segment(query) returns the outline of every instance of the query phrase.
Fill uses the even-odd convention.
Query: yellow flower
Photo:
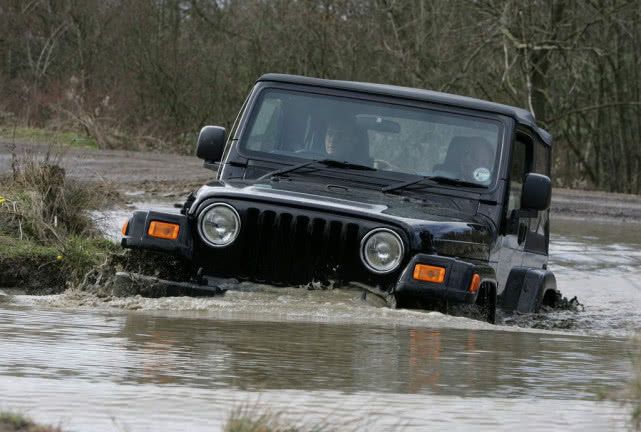
[[[2,205],[6,200],[3,196],[0,196],[0,205]]]
[[[58,255],[56,258],[56,260],[60,261],[63,260],[64,257],[62,255]]]

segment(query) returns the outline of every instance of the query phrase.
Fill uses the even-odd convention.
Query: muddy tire
[[[482,284],[474,307],[476,318],[492,324],[496,324],[496,313],[497,301],[496,290],[494,286],[489,284]]]

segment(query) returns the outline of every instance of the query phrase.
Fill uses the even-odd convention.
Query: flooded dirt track
[[[630,409],[620,403],[601,400],[604,395],[616,395],[631,378],[630,355],[639,350],[632,337],[641,327],[641,229],[621,231],[622,226],[555,221],[550,265],[565,296],[577,296],[586,308],[584,312],[559,311],[540,316],[516,317],[496,326],[433,312],[394,310],[363,302],[356,290],[321,291],[241,285],[242,290],[211,298],[112,299],[107,301],[75,294],[43,297],[17,296],[0,304],[0,408],[22,409],[37,419],[80,431],[219,430],[232,409],[245,404],[284,413],[284,418],[293,422],[330,424],[340,430],[619,430],[625,428]]]
[[[19,140],[15,142],[0,137],[0,174],[10,173],[12,160],[11,149],[15,147],[16,154],[20,155],[26,152],[40,155],[42,158],[49,150],[71,178],[83,180],[98,180],[103,179],[109,182],[122,185],[143,183],[150,185],[156,182],[160,183],[171,182],[179,184],[187,183],[192,184],[202,183],[212,177],[211,171],[202,168],[202,161],[194,157],[156,152],[143,152],[120,150],[101,150],[71,147],[51,147],[45,144]]]

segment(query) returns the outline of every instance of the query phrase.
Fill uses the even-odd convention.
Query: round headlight
[[[236,210],[230,205],[223,203],[216,203],[209,206],[201,212],[198,221],[198,228],[201,238],[209,245],[215,247],[225,247],[232,243],[237,237],[240,231],[240,218]]]
[[[368,269],[376,273],[382,274],[391,272],[398,268],[403,258],[404,252],[403,242],[398,234],[391,230],[383,228],[371,230],[364,238],[361,243],[361,259]]]

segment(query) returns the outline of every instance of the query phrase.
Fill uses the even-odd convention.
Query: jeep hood
[[[201,202],[217,197],[286,205],[303,206],[312,209],[373,220],[395,225],[405,230],[411,241],[411,250],[476,259],[488,259],[490,248],[496,237],[496,231],[492,222],[484,216],[477,214],[478,200],[461,198],[453,198],[427,192],[419,199],[369,189],[303,182],[283,181],[266,183],[234,182],[220,182],[216,181],[201,187],[196,193],[194,204],[190,208],[189,214],[194,215]]]

